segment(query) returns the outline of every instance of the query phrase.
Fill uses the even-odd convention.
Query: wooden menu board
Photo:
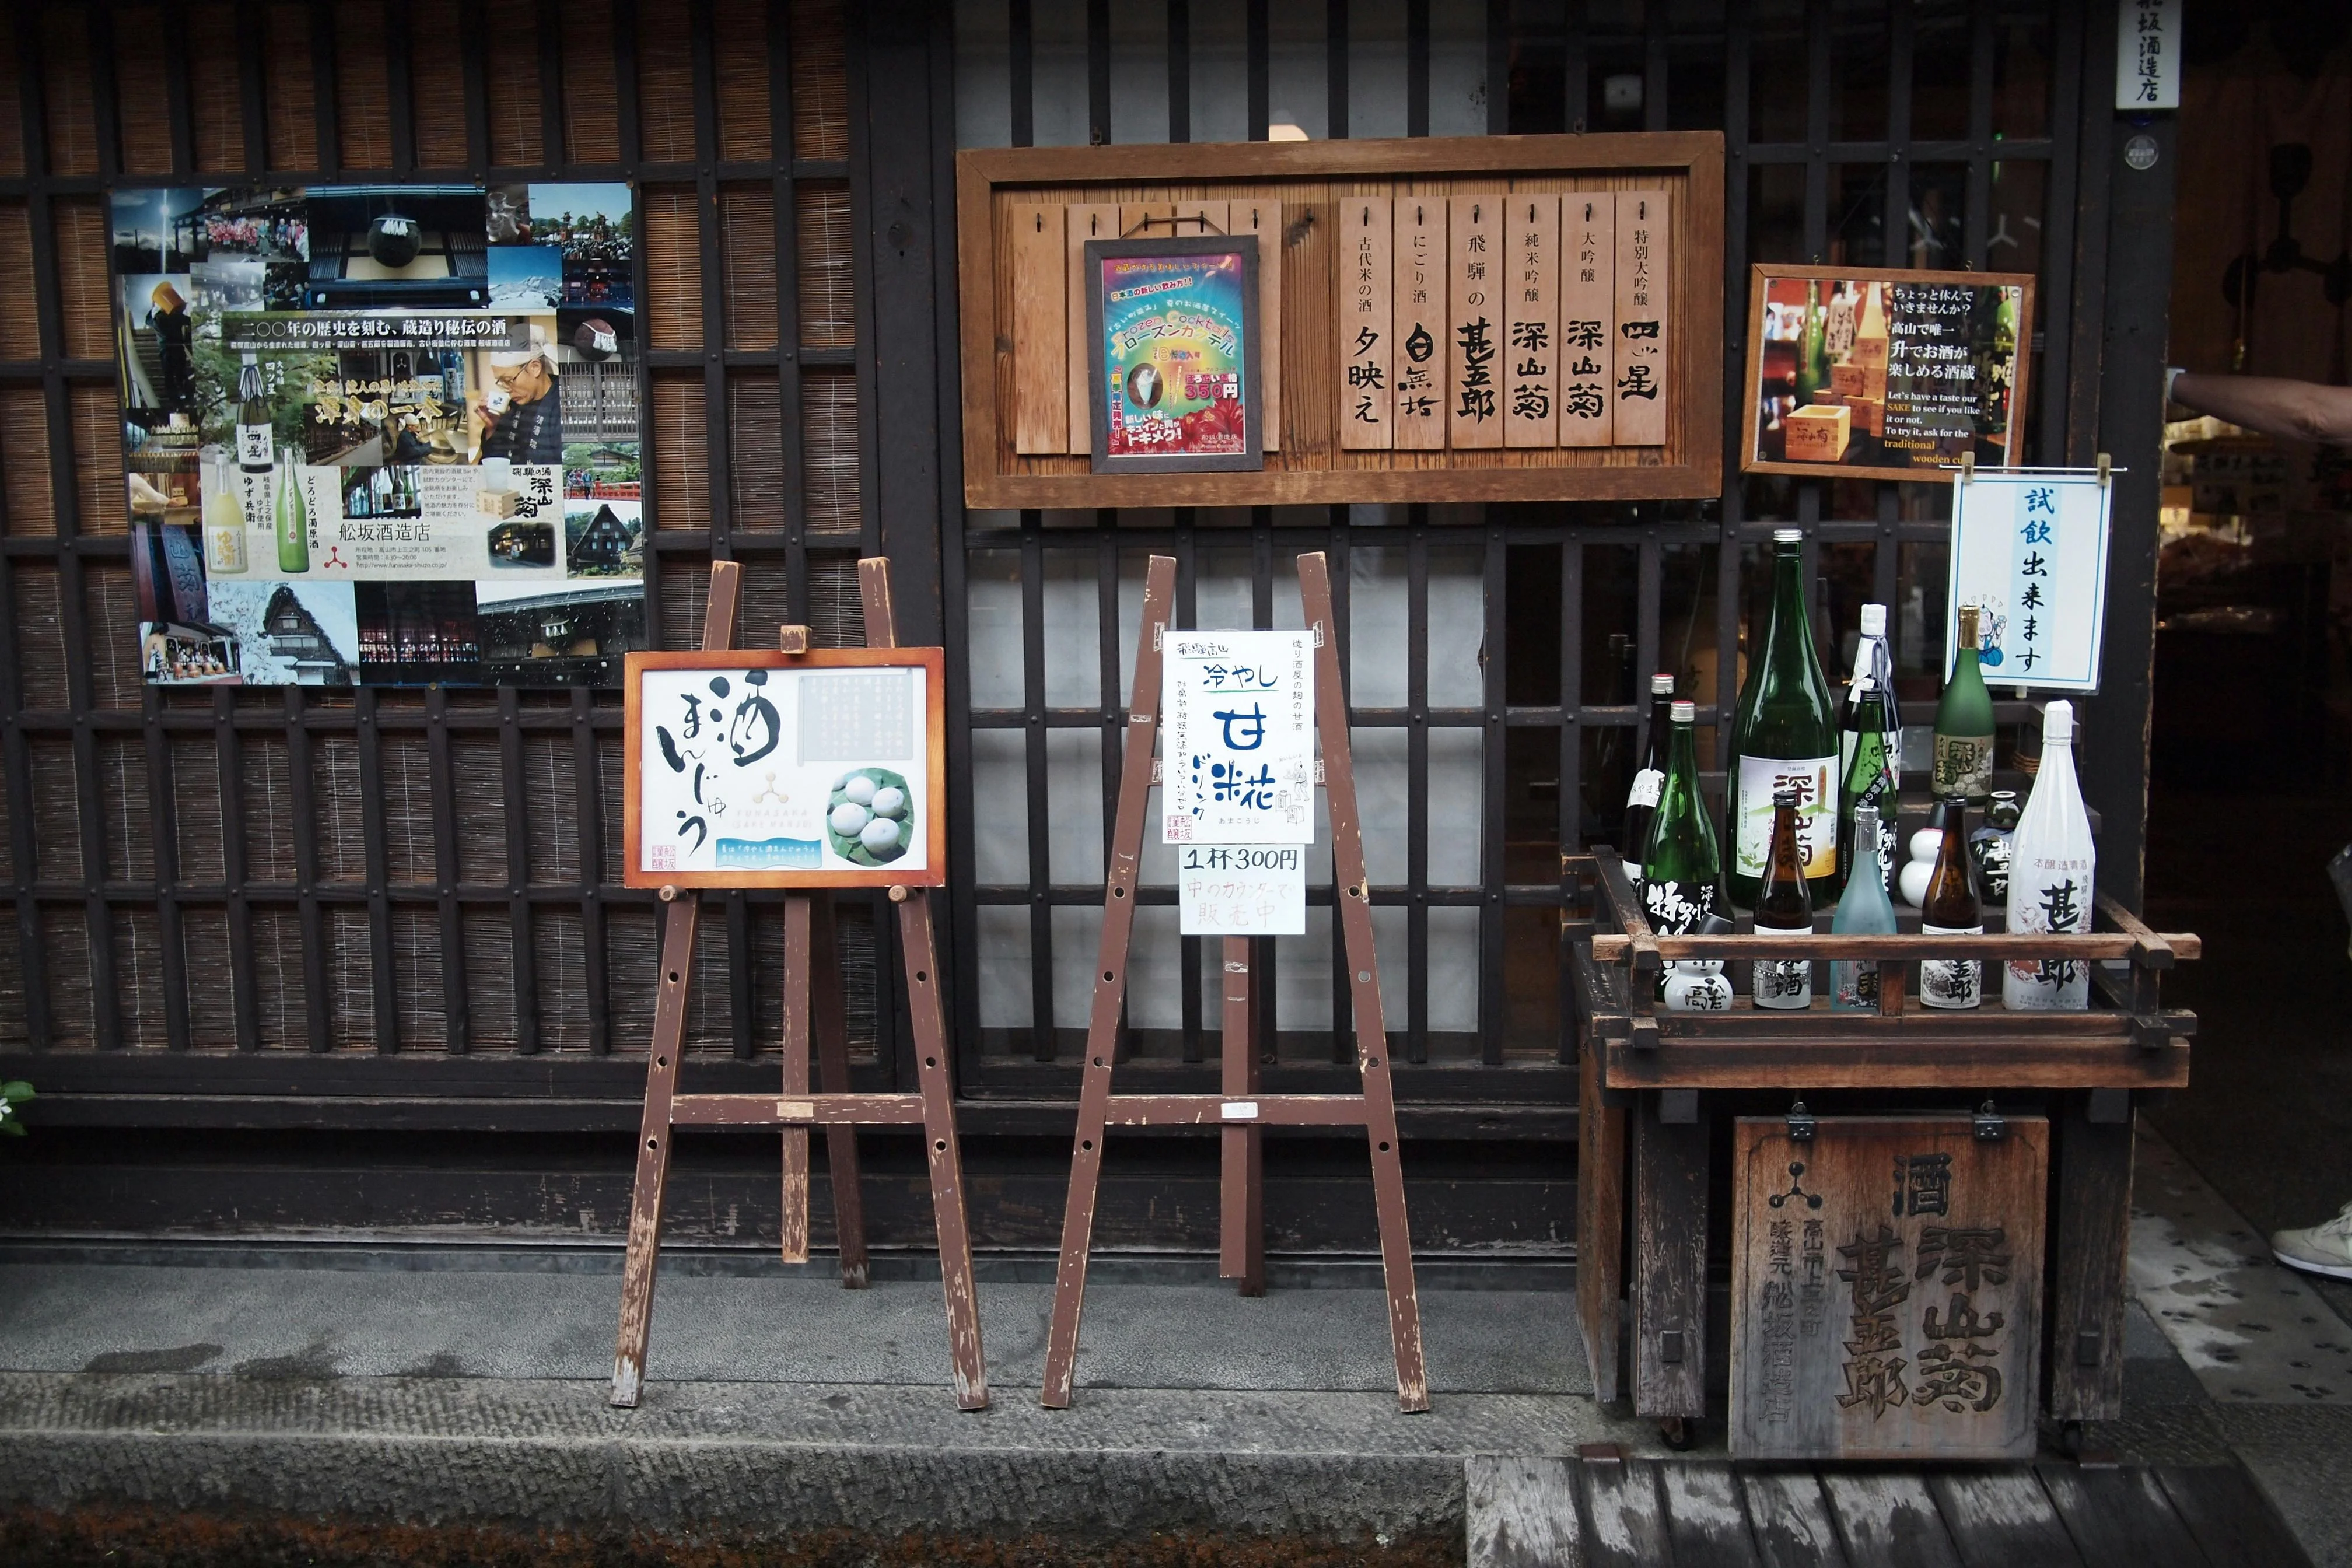
[[[976,150],[958,153],[959,268],[966,504],[983,509],[1706,497],[1720,493],[1722,140],[1715,132],[1643,134]],[[1265,468],[1244,472],[1094,473],[1082,265],[1088,240],[1243,235],[1257,236]]]
[[[2048,1129],[2044,1117],[2005,1117],[1997,1140],[1980,1138],[1969,1116],[1820,1117],[1811,1139],[1790,1138],[1786,1118],[1738,1118],[1734,1140],[1729,1449],[1735,1458],[1845,1459],[2029,1458],[2036,1452]]]

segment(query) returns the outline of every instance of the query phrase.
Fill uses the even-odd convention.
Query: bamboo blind
[[[0,942],[0,1049],[641,1050],[650,1030],[657,942],[655,907],[606,879],[620,857],[619,692],[150,690],[140,683],[112,356],[105,189],[115,184],[610,178],[614,166],[639,184],[651,616],[660,647],[695,646],[712,554],[745,562],[745,641],[803,620],[826,647],[862,641],[854,563],[863,548],[846,52],[840,0],[676,0],[376,4],[23,5],[0,14],[0,707],[16,724],[0,794],[0,884],[13,892],[19,932]],[[758,902],[705,922],[690,1048],[754,1055],[780,1038],[781,907]],[[874,1049],[878,930],[863,903],[841,907],[854,1045]],[[54,255],[55,319],[46,325],[37,252]],[[27,147],[20,111],[37,84],[43,146]]]

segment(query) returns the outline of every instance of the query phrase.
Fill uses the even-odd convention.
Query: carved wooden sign
[[[1713,132],[1629,135],[975,150],[957,155],[966,504],[992,509],[1702,497],[1720,493],[1722,143]],[[1104,242],[1209,242],[1254,235],[1264,468],[1251,471],[1096,472],[1091,438],[1107,410],[1095,406],[1086,247]]]
[[[1735,1133],[1729,1447],[1736,1458],[1843,1459],[2030,1458],[2035,1452],[2049,1125],[2042,1117],[2007,1117],[1999,1140],[1982,1140],[1966,1116],[1821,1117],[1811,1140],[1790,1139],[1785,1118],[1739,1118]]]

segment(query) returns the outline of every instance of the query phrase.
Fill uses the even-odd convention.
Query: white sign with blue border
[[[2113,488],[2095,470],[1979,470],[1954,487],[1951,590],[1947,600],[1946,672],[1948,679],[1957,646],[1957,608],[1964,604],[1979,606],[1982,675],[1988,685],[2094,693],[2099,686]]]

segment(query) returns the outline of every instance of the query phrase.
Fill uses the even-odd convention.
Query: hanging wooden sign
[[[1722,253],[1722,139],[1711,132],[1629,135],[982,150],[959,153],[959,262],[967,505],[994,509],[1704,497],[1720,493],[1720,311],[1711,296]],[[1144,464],[1094,461],[1094,435],[1113,415],[1087,309],[1099,286],[1086,247],[1107,243],[1244,242],[1256,241],[1255,433],[1263,465],[1230,472],[1232,454],[1170,454]],[[1169,365],[1154,365],[1149,389],[1167,391]]]
[[[1730,1450],[1735,1458],[1832,1459],[2028,1458],[2036,1451],[2048,1122],[2038,1116],[1998,1119],[1998,1137],[1986,1138],[1969,1116],[1820,1117],[1809,1139],[1791,1138],[1788,1118],[1739,1118],[1734,1140]]]

